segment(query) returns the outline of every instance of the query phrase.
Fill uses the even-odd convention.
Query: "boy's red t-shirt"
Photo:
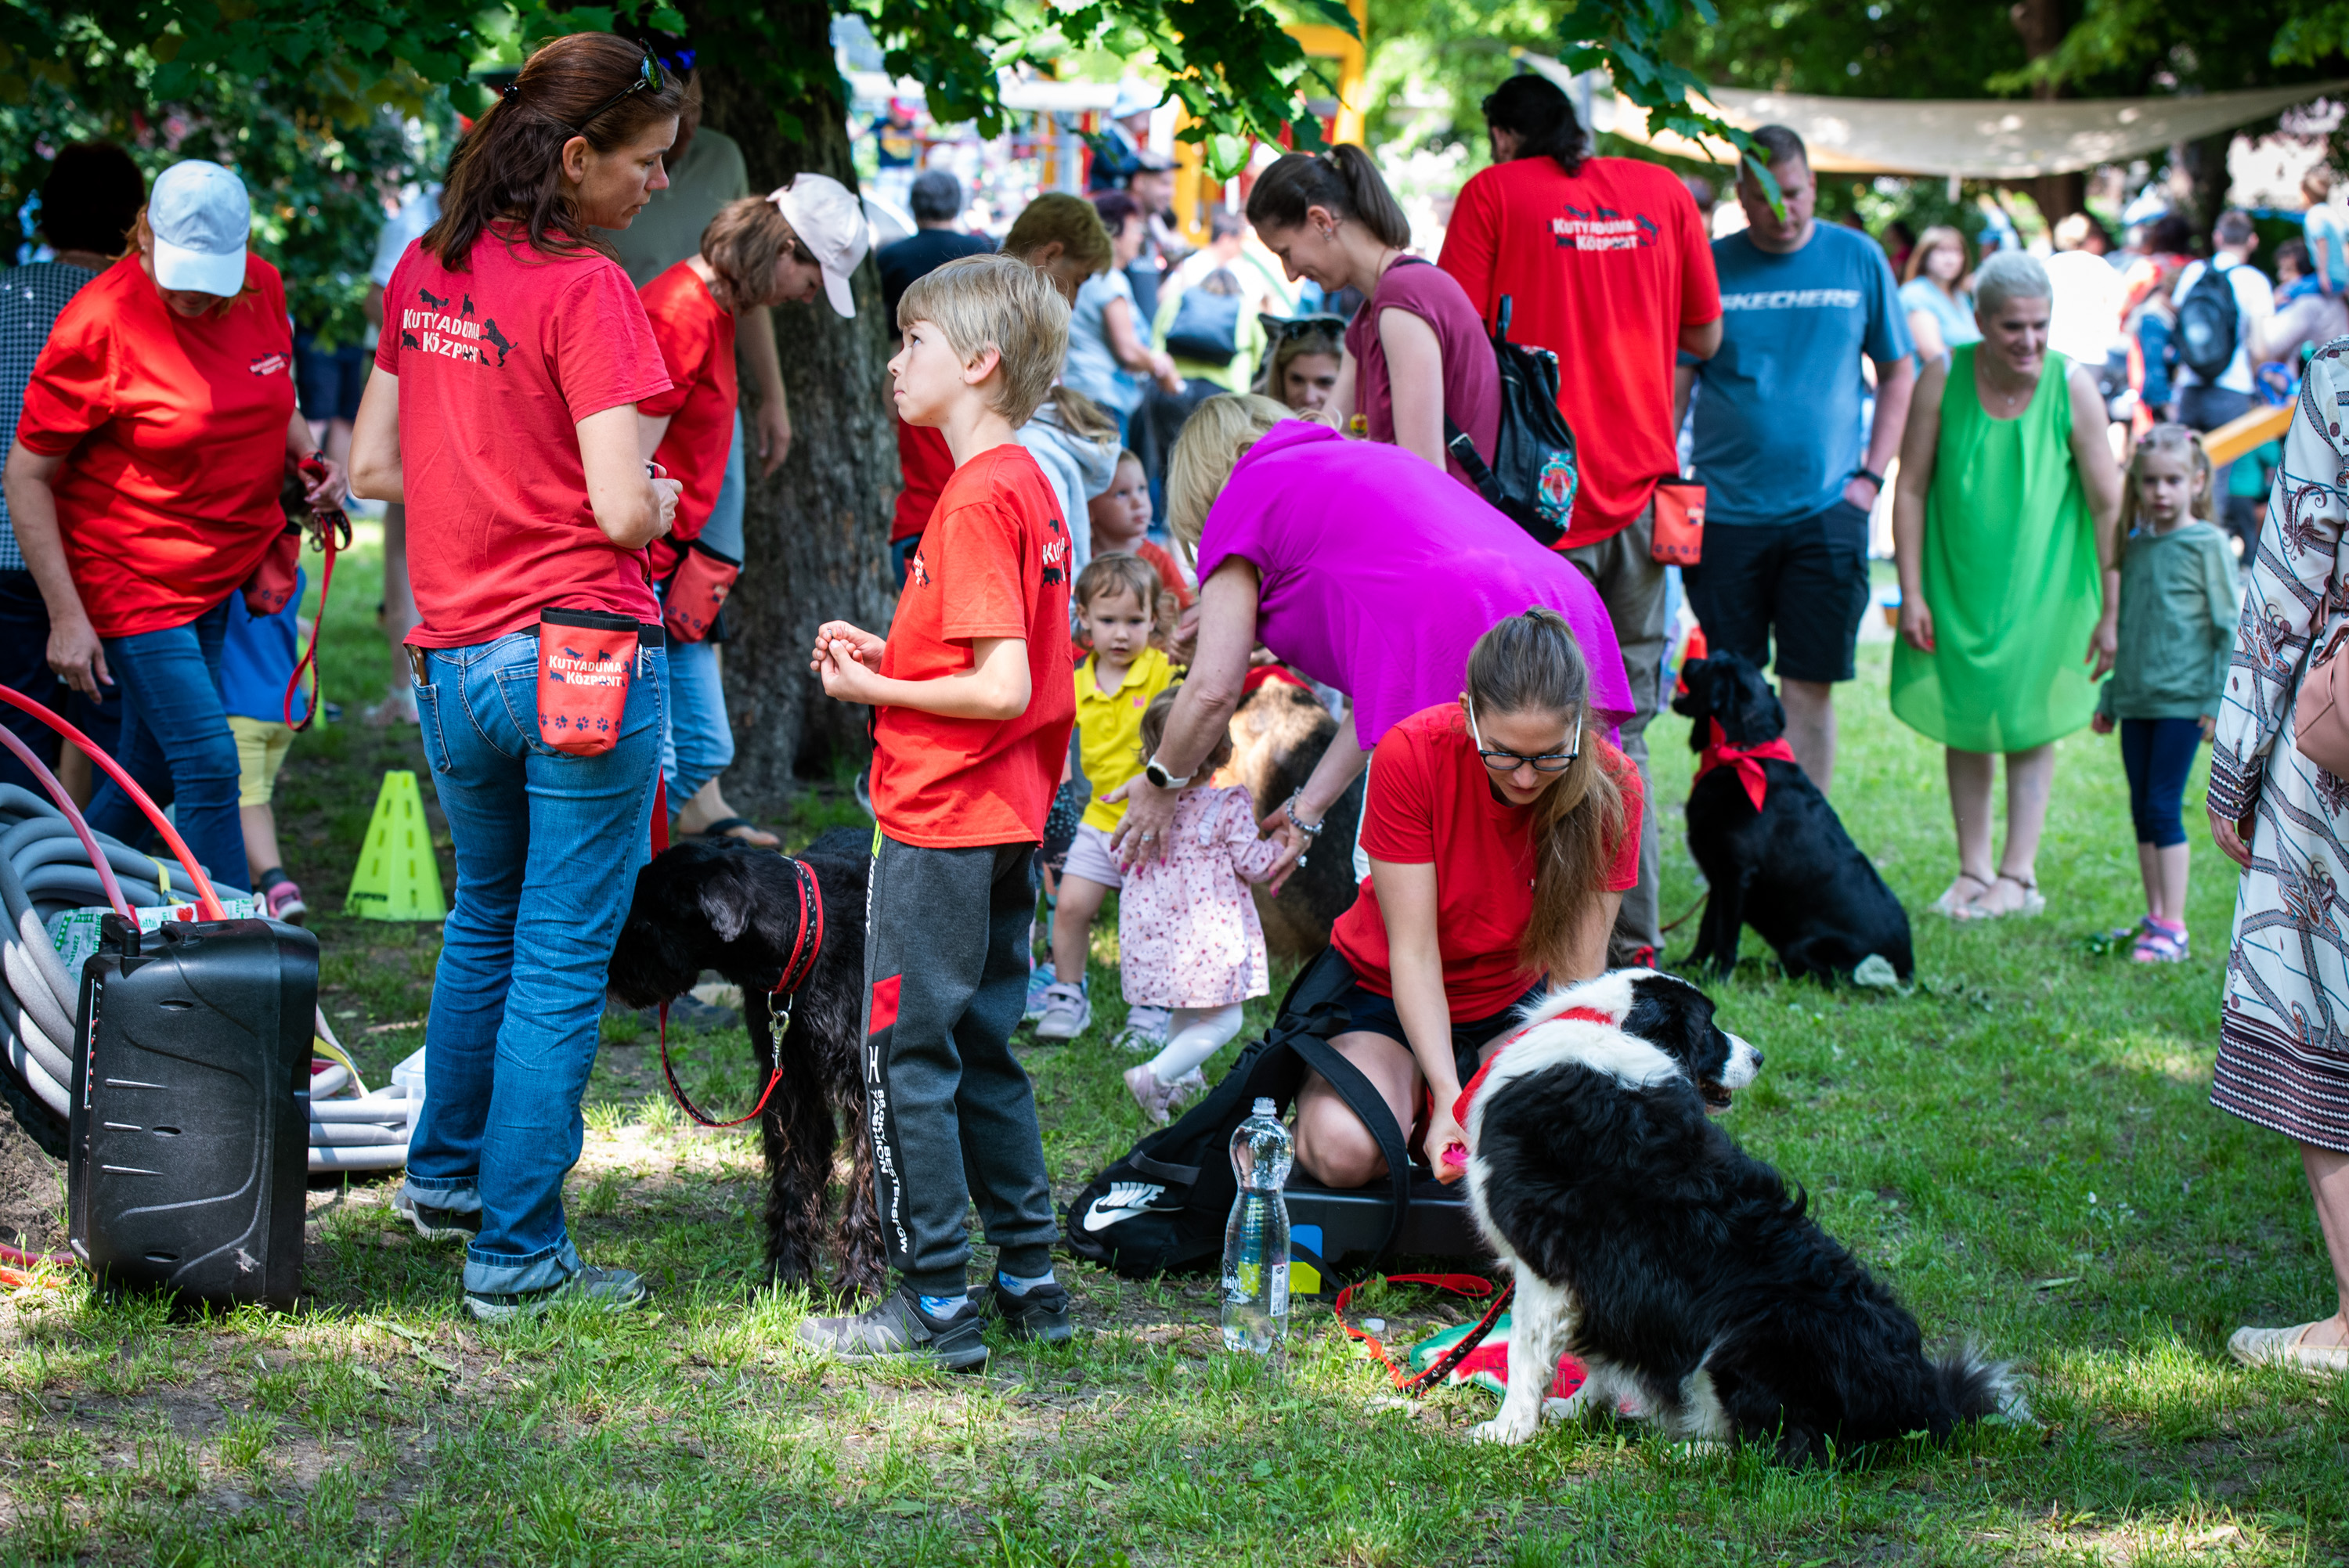
[[[672,386],[641,301],[619,264],[599,253],[555,253],[533,250],[514,228],[498,223],[474,243],[466,271],[453,273],[418,242],[411,242],[386,291],[377,367],[398,377],[398,418],[411,581],[421,622],[409,640],[424,647],[467,647],[533,626],[547,607],[601,610],[655,623],[662,613],[648,583],[647,552],[613,545],[596,525],[587,495],[576,423],[597,413],[658,397]]]
[[[1009,442],[979,454],[952,472],[911,560],[879,669],[884,676],[908,680],[935,679],[970,669],[973,641],[984,638],[1025,638],[1032,694],[1026,712],[1008,722],[947,717],[898,706],[878,709],[870,789],[879,826],[893,840],[916,847],[957,848],[1040,841],[1075,719],[1069,628],[1070,537],[1050,483],[1026,449]]]
[[[1489,325],[1496,325],[1502,296],[1512,300],[1511,341],[1555,352],[1559,365],[1558,407],[1577,437],[1580,488],[1560,550],[1609,538],[1637,520],[1660,480],[1679,470],[1672,404],[1679,328],[1716,320],[1723,311],[1712,251],[1694,201],[1677,175],[1661,166],[1622,158],[1588,158],[1572,178],[1546,155],[1492,165],[1471,178],[1459,192],[1440,259]]]
[[[731,450],[739,391],[735,349],[736,318],[720,305],[688,262],[679,262],[647,284],[639,294],[671,383],[669,390],[639,401],[640,415],[672,418],[653,459],[683,486],[669,534],[648,547],[656,577],[665,576],[682,553],[681,546],[698,537],[712,513]]]
[[[944,433],[933,428],[913,426],[900,418],[895,422],[901,469],[901,490],[893,512],[891,543],[920,534],[936,508],[946,483],[956,469]]]
[[[266,262],[248,254],[244,293],[222,310],[188,319],[170,310],[134,255],[123,258],[84,287],[59,315],[26,386],[16,436],[33,453],[67,457],[53,485],[62,541],[71,573],[96,634],[110,639],[185,625],[245,582],[285,522],[278,503],[295,404],[291,335],[280,274]]]
[[[1447,1000],[1455,1021],[1489,1017],[1514,1004],[1541,976],[1520,964],[1517,946],[1532,913],[1536,863],[1532,810],[1497,801],[1458,706],[1445,703],[1425,708],[1392,727],[1373,751],[1361,841],[1370,858],[1397,864],[1433,863],[1437,873],[1439,944]],[[1331,940],[1368,990],[1392,995],[1387,933],[1371,878],[1363,879],[1356,903],[1334,923]],[[1637,769],[1620,751],[1591,734],[1584,738],[1623,796],[1626,820],[1604,885],[1612,892],[1637,885],[1643,795]]]

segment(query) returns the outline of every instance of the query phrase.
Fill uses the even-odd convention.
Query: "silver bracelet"
[[[1309,825],[1299,818],[1295,810],[1296,803],[1301,795],[1301,790],[1297,790],[1284,802],[1283,814],[1288,823],[1311,840],[1318,840],[1326,828],[1326,813],[1323,820]]]

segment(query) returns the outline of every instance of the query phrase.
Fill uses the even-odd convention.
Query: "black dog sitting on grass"
[[[1689,846],[1709,886],[1697,944],[1687,962],[1695,969],[1723,976],[1735,967],[1743,925],[1751,924],[1768,942],[1790,976],[1815,975],[1830,985],[1875,954],[1906,985],[1914,974],[1911,934],[1905,911],[1866,855],[1853,843],[1832,807],[1795,761],[1784,737],[1785,709],[1754,665],[1738,655],[1723,654],[1685,664],[1672,710],[1692,719],[1691,747],[1703,758],[1685,809]]]
[[[833,1163],[844,1120],[852,1169],[843,1211],[830,1238],[835,1282],[843,1295],[870,1298],[886,1286],[885,1255],[873,1195],[873,1166],[860,1063],[866,887],[871,859],[828,834],[800,859],[814,875],[823,910],[821,938],[789,1003],[789,1023],[777,1049],[772,1045],[773,989],[797,951],[813,941],[803,872],[790,858],[730,841],[690,841],[672,846],[644,867],[607,972],[609,993],[627,1007],[647,1007],[675,1000],[712,969],[740,987],[761,1087],[781,1068],[760,1125],[769,1187],[765,1215],[769,1277],[778,1284],[813,1283],[827,1224]]]

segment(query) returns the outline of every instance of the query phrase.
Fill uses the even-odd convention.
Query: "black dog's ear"
[[[1749,745],[1764,744],[1783,735],[1785,726],[1785,709],[1778,697],[1758,670],[1751,670],[1738,706],[1738,724],[1743,733],[1739,744]]]
[[[1633,983],[1633,1003],[1621,1026],[1624,1032],[1649,1042],[1682,1065],[1693,1078],[1717,1077],[1725,1062],[1728,1047],[1725,1036],[1713,1026],[1714,1004],[1703,992],[1682,979],[1661,975],[1642,977]]]
[[[1673,713],[1694,719],[1702,719],[1707,710],[1708,660],[1702,658],[1683,663],[1679,669],[1680,690],[1674,695],[1671,706]],[[1692,743],[1701,748],[1703,740],[1698,739]]]
[[[722,861],[710,867],[698,892],[698,903],[714,935],[722,943],[733,943],[749,926],[753,915],[754,894],[747,880],[734,864]]]

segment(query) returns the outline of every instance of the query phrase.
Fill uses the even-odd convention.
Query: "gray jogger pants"
[[[968,1288],[968,1213],[974,1199],[1002,1271],[1027,1278],[1047,1274],[1056,1229],[1032,1086],[1009,1046],[1022,1016],[1029,970],[1027,945],[1034,901],[1030,843],[955,849],[919,848],[878,836],[868,891],[864,1073],[874,1166],[874,1196],[891,1263],[918,1294],[957,1295]]]

